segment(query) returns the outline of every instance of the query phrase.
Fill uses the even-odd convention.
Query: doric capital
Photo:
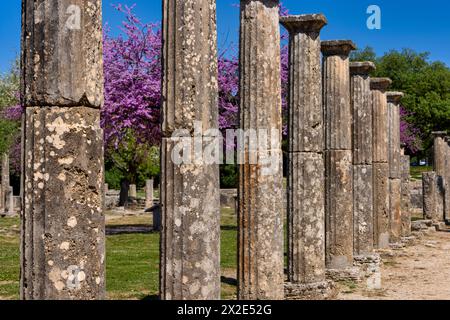
[[[392,83],[392,80],[389,78],[372,78],[370,82],[371,88],[371,90],[375,90],[386,91]]]
[[[280,18],[280,22],[291,34],[295,34],[305,32],[320,32],[321,29],[328,24],[326,17],[322,14],[306,14],[304,15],[294,15],[284,16]]]
[[[327,41],[322,41],[321,46],[321,48],[323,55],[327,56],[338,55],[342,55],[347,56],[349,55],[351,51],[356,50],[356,45],[350,40],[331,40]]]
[[[404,96],[404,93],[400,92],[386,92],[387,100],[389,103],[393,103],[395,104],[399,103]]]
[[[351,62],[350,65],[350,74],[353,75],[367,75],[371,72],[377,69],[374,63],[370,61],[365,61],[363,62]]]

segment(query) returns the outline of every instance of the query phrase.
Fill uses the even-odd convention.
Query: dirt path
[[[348,287],[345,293],[339,294],[339,299],[346,300],[362,299],[391,300],[450,300],[450,232],[431,232],[426,234],[412,246],[397,250],[395,256],[384,258],[384,263],[382,267],[382,277],[383,289],[375,292],[367,292],[362,285],[352,286],[347,284]]]

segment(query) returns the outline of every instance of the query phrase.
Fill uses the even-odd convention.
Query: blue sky
[[[431,52],[431,60],[441,60],[450,66],[450,0],[430,0],[426,1],[412,0],[283,0],[284,5],[289,9],[291,14],[314,13],[324,13],[329,21],[329,25],[323,30],[322,39],[352,39],[360,48],[370,45],[380,54],[393,49],[411,48],[421,52],[426,51]],[[7,0],[2,3],[2,9],[0,13],[0,38],[1,42],[0,59],[0,72],[7,71],[12,61],[19,51],[20,43],[20,6],[21,0]],[[161,0],[103,0],[104,12],[104,20],[117,32],[122,16],[113,9],[111,3],[136,4],[136,12],[144,21],[153,22],[161,19]],[[219,46],[224,47],[232,43],[237,44],[239,25],[239,12],[235,5],[239,0],[217,0]],[[382,18],[382,30],[369,30],[366,26],[366,21],[369,15],[365,12],[369,5],[377,5],[381,8]]]

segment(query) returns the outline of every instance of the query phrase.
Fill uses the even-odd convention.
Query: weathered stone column
[[[22,103],[26,108],[22,126],[22,198],[21,297],[26,300],[51,299],[101,299],[105,297],[105,246],[103,204],[104,191],[103,146],[103,133],[100,127],[100,109],[103,103],[102,28],[101,1],[65,0],[55,1],[33,0],[22,0]]]
[[[390,242],[398,242],[402,236],[401,193],[401,151],[400,128],[400,101],[404,95],[402,92],[388,92],[386,93],[388,105],[388,140],[389,184],[389,204],[390,238]]]
[[[2,155],[2,168],[1,175],[0,204],[0,208],[2,212],[0,212],[0,213],[7,212],[8,204],[8,198],[7,196],[9,191],[10,183],[10,172],[9,155],[6,153]]]
[[[130,184],[129,189],[129,197],[134,200],[135,199],[137,198],[137,185],[133,184]]]
[[[288,132],[289,136],[288,165],[288,282],[285,286],[286,296],[313,296],[322,297],[327,295],[327,291],[330,286],[325,280],[325,211],[324,168],[323,152],[324,146],[322,99],[321,48],[320,31],[327,23],[326,18],[320,14],[281,17],[280,22],[290,33],[289,50],[289,109]]]
[[[199,144],[201,150],[208,136],[208,130],[218,129],[218,111],[216,5],[216,0],[163,0],[163,63],[162,114],[161,185],[162,224],[161,241],[160,292],[162,300],[214,300],[220,298],[220,208],[219,167],[218,163],[207,163],[196,151],[192,143]],[[180,146],[186,146],[188,151],[182,152],[184,160],[179,162]],[[197,126],[200,132],[194,132]]]
[[[443,221],[445,214],[445,187],[447,183],[446,178],[447,170],[446,163],[447,144],[445,141],[446,132],[444,131],[431,132],[434,138],[433,153],[434,154],[433,161],[433,171],[437,174],[436,205],[437,215],[438,221]]]
[[[8,210],[7,213],[9,216],[13,216],[15,215],[14,200],[14,196],[13,187],[9,187],[7,196],[7,200],[8,204],[7,209]],[[6,213],[6,210],[5,211]]]
[[[434,171],[430,172],[426,172],[422,174],[423,196],[423,201],[424,219],[429,219],[435,221],[440,221],[440,216],[437,209],[437,188],[438,186],[437,181],[438,181],[436,173]]]
[[[325,143],[325,186],[326,194],[325,198],[326,232],[326,265],[328,269],[342,270],[353,266],[353,213],[352,136],[352,113],[350,91],[349,53],[356,48],[352,41],[342,40],[338,41],[322,41],[323,64],[324,96]]]
[[[154,180],[146,180],[146,188],[145,186],[146,200],[145,207],[147,208],[151,208],[154,204]]]
[[[280,43],[280,36],[278,0],[241,0],[240,61],[240,128],[249,134],[253,130],[259,134],[266,133],[273,138],[268,142],[263,139],[257,139],[258,146],[245,142],[241,158],[239,192],[239,207],[238,220],[239,224],[238,247],[238,298],[244,300],[282,299],[284,295],[283,252],[283,181],[281,143],[282,120],[281,115]]]
[[[373,166],[374,222],[374,246],[380,249],[389,247],[389,183],[388,144],[388,108],[387,104],[386,91],[392,82],[389,78],[372,78],[371,84],[373,107]]]
[[[411,200],[410,185],[409,187],[410,181],[410,156],[404,155],[404,153],[401,157],[401,218],[401,237],[409,237],[411,234]]]
[[[446,170],[445,175],[445,186],[444,184],[445,190],[444,212],[444,217],[446,221],[450,221],[450,136],[446,136],[445,139],[445,150],[446,148],[445,165]]]
[[[372,62],[354,62],[350,64],[351,84],[351,95],[353,119],[353,185],[354,246],[354,255],[365,255],[373,253],[373,174],[372,169],[373,157],[372,102],[372,98],[370,88],[370,80],[369,73],[375,69],[375,64]]]

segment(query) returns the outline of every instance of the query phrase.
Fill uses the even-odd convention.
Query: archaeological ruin
[[[405,154],[400,138],[400,109],[404,93],[389,90],[392,79],[371,76],[377,67],[370,61],[351,61],[350,55],[358,46],[350,40],[321,40],[322,28],[331,23],[323,14],[312,14],[280,16],[278,0],[240,0],[239,129],[246,133],[238,155],[242,161],[238,166],[238,188],[230,195],[220,189],[219,164],[196,160],[197,145],[180,148],[187,141],[200,138],[202,151],[215,140],[211,133],[219,130],[217,21],[216,0],[163,0],[162,40],[161,173],[159,179],[147,179],[143,197],[136,183],[129,186],[130,209],[153,212],[153,232],[160,234],[159,267],[159,298],[163,300],[221,300],[221,203],[233,209],[237,223],[236,298],[240,300],[333,299],[337,282],[350,280],[364,283],[368,290],[382,289],[380,266],[385,252],[411,243],[414,229],[431,227],[442,228],[450,218],[450,138],[445,131],[434,132],[433,171],[423,173],[420,201],[423,205],[423,219],[412,222],[413,205],[409,155]],[[100,112],[103,105],[102,0],[60,0],[55,2],[22,0],[21,102],[26,110],[22,120],[22,173],[20,194],[11,187],[9,154],[2,155],[0,210],[1,216],[21,215],[21,259],[20,298],[26,300],[98,300],[106,298],[105,263],[105,210],[119,206],[119,193],[105,185],[103,131],[100,125]],[[282,149],[283,123],[280,69],[280,26],[289,32],[289,76],[287,110],[287,150]],[[68,25],[64,7],[78,6],[82,18],[76,26]],[[180,163],[173,155],[183,158],[195,156],[193,161]],[[260,130],[267,130],[270,135],[259,135]],[[195,126],[201,126],[202,134],[198,134]]]

